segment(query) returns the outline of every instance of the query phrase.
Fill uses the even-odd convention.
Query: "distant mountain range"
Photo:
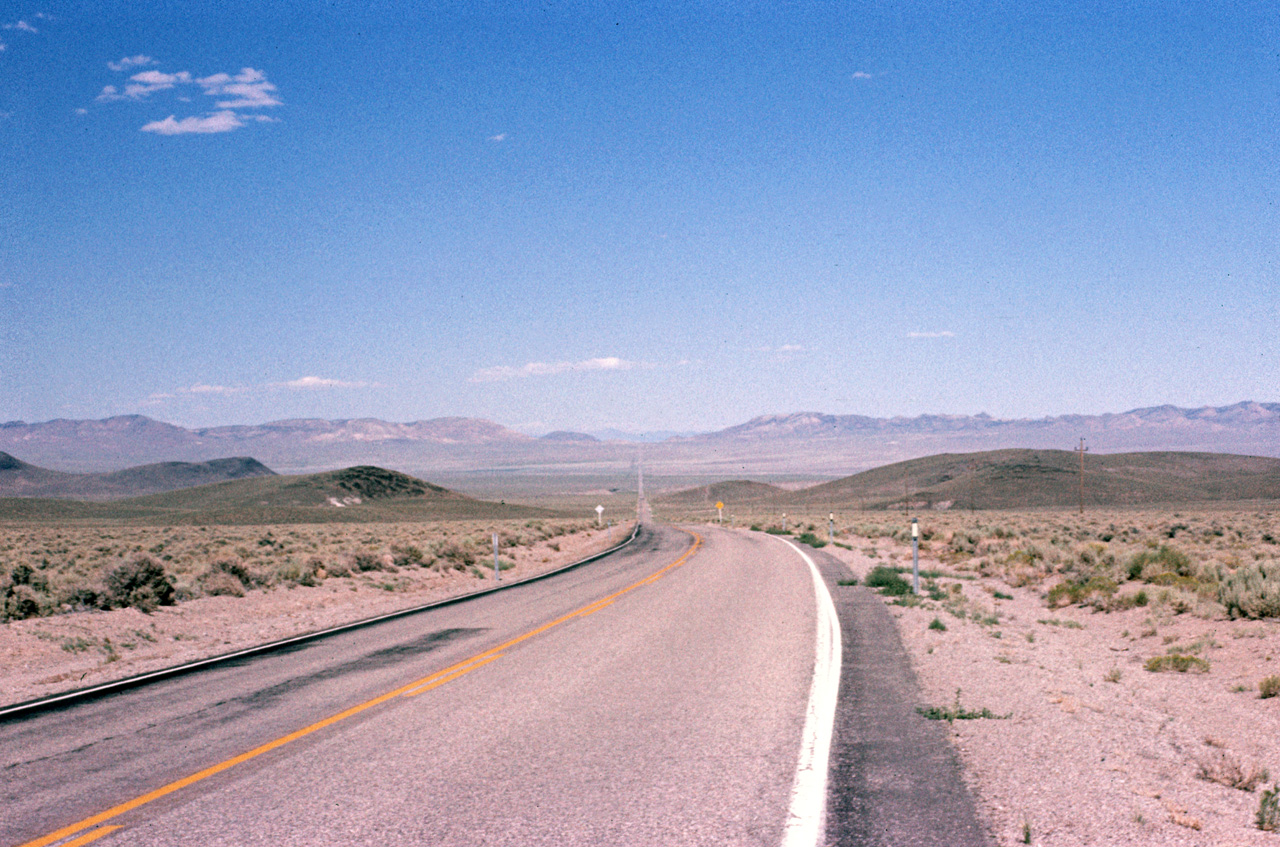
[[[1243,402],[1229,406],[1190,409],[1162,406],[1101,415],[1070,415],[1032,419],[998,419],[984,414],[879,418],[810,412],[762,416],[726,429],[641,444],[633,440],[603,440],[588,434],[559,431],[538,439],[486,420],[453,417],[405,423],[376,420],[283,420],[263,424],[190,429],[135,415],[96,420],[57,420],[39,423],[0,423],[0,449],[29,462],[66,471],[101,471],[163,461],[201,462],[230,455],[252,456],[284,473],[366,464],[402,469],[418,474],[483,472],[626,473],[642,455],[646,469],[660,473],[699,474],[728,478],[752,475],[806,473],[833,476],[921,456],[1011,448],[1072,449],[1083,436],[1091,452],[1194,451],[1280,457],[1280,403]]]

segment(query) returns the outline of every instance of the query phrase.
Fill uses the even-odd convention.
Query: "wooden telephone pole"
[[[1082,437],[1076,450],[1079,456],[1080,465],[1079,468],[1079,511],[1080,515],[1084,515],[1084,455],[1088,449],[1085,444],[1085,439]]]

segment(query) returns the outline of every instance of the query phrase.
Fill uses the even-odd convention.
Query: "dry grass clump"
[[[1236,759],[1225,752],[1220,752],[1210,758],[1202,759],[1198,764],[1196,775],[1199,779],[1219,784],[1231,788],[1249,792],[1254,791],[1262,783],[1269,779],[1268,769],[1255,765],[1245,767]]]
[[[250,591],[315,585],[332,578],[372,579],[406,570],[424,569],[435,574],[460,571],[478,577],[493,571],[492,532],[498,533],[500,550],[540,545],[556,549],[556,538],[592,529],[593,521],[528,520],[495,524],[475,521],[391,524],[300,524],[296,525],[158,527],[16,525],[7,527],[0,541],[0,622],[81,610],[132,607],[144,610],[205,596],[241,596]],[[504,569],[513,565],[509,558],[499,562]]]
[[[1280,675],[1271,675],[1260,680],[1258,684],[1260,699],[1269,699],[1280,695]]]

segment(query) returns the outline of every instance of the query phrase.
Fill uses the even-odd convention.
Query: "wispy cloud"
[[[255,394],[282,389],[295,390],[319,390],[373,388],[381,387],[378,383],[363,381],[350,381],[314,376],[304,376],[297,379],[283,382],[274,382],[251,385],[225,385],[198,383],[165,392],[154,392],[148,396],[148,401],[153,403],[193,396],[227,396],[241,394]]]
[[[504,133],[490,136],[488,140],[495,143],[499,143],[505,140],[508,136]]]
[[[602,357],[573,362],[531,362],[519,367],[507,366],[495,366],[478,370],[468,380],[474,383],[499,381],[540,376],[549,376],[574,372],[603,371],[623,371],[645,366],[644,363],[625,360],[617,357]]]
[[[134,56],[124,57],[117,62],[108,62],[107,67],[111,70],[117,72],[122,72],[135,67],[143,67],[157,63],[155,59],[145,55],[140,54]]]
[[[223,73],[197,79],[196,82],[203,88],[206,95],[229,97],[216,103],[219,109],[234,109],[268,107],[281,105],[281,101],[275,96],[276,87],[267,80],[265,74],[261,71],[246,67],[238,74],[234,76]]]
[[[802,345],[796,344],[785,344],[776,346],[762,346],[756,349],[759,352],[764,353],[787,354],[805,352],[806,348]]]
[[[851,74],[850,78],[856,80],[868,80],[873,78],[873,74],[863,71],[858,71]]]
[[[918,339],[955,338],[955,332],[949,331],[925,332],[913,331],[907,333],[907,338]]]
[[[247,390],[245,387],[201,384],[199,383],[184,389],[180,389],[181,393],[200,394],[227,395],[241,393]]]
[[[96,99],[100,102],[109,102],[123,100],[143,100],[153,93],[159,91],[169,90],[180,84],[188,84],[192,82],[191,74],[185,71],[172,74],[167,74],[154,70],[137,73],[131,77],[131,82],[121,90],[113,85],[106,85]]]
[[[232,131],[245,125],[243,120],[235,112],[227,110],[202,117],[188,117],[178,120],[172,114],[163,120],[150,122],[141,127],[141,131],[154,133],[167,136],[190,134],[208,134]]]
[[[349,381],[313,376],[305,376],[297,379],[281,383],[270,383],[271,387],[305,390],[334,389],[352,389],[372,387],[372,383],[361,381]]]
[[[17,30],[35,34],[39,30],[24,20],[20,20],[14,23],[8,23],[3,25],[3,29],[8,30]]]

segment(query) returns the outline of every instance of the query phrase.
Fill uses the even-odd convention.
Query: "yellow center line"
[[[267,743],[75,823],[23,844],[18,847],[44,847],[93,827],[241,764],[423,686],[435,687],[493,660],[506,650],[576,617],[581,612],[606,602],[610,602],[632,590],[655,580],[688,561],[702,545],[702,538],[692,532],[694,544],[676,560],[653,574],[621,590],[494,647],[453,666],[405,685]],[[85,844],[120,827],[113,826],[90,833],[62,847]]]
[[[61,845],[61,847],[81,847],[90,843],[103,836],[122,828],[120,825],[109,825],[92,831],[74,840]]]
[[[611,599],[596,604],[577,613],[581,617],[585,617],[603,609],[613,604],[615,601]]]
[[[447,683],[500,658],[503,654],[498,654],[479,661],[470,663],[465,667],[451,674],[435,679],[413,690],[403,693],[403,697],[413,697],[426,692]]]

